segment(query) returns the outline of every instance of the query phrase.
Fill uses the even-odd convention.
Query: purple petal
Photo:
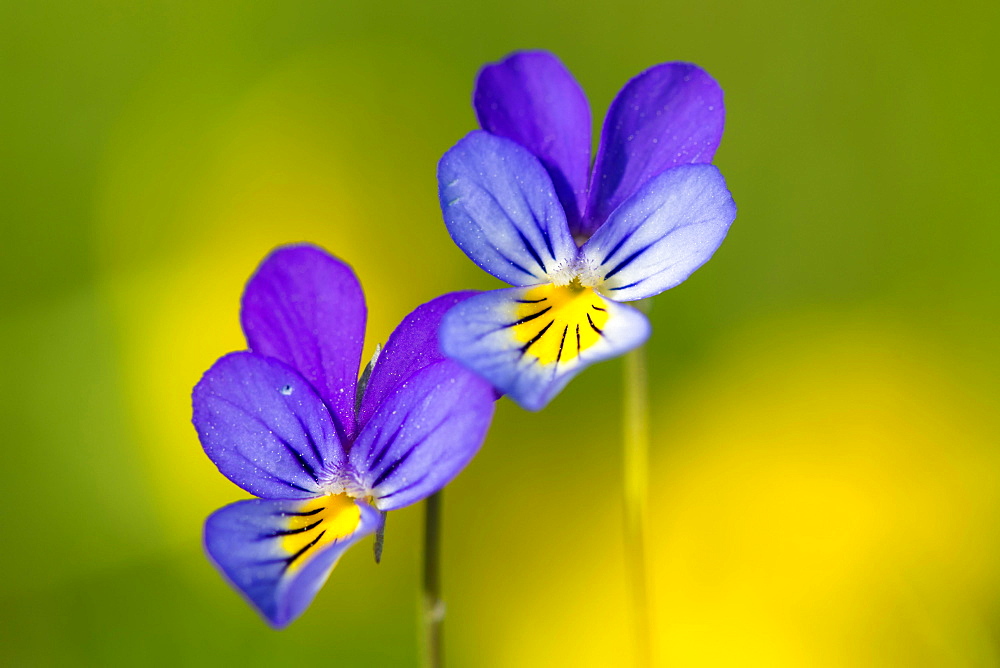
[[[295,369],[310,382],[331,411],[342,439],[348,440],[355,432],[354,415],[355,391],[365,330],[366,310],[362,290],[350,267],[317,247],[303,245],[276,249],[261,265],[248,283],[243,298],[242,321],[250,349],[254,352],[281,360]]]
[[[461,301],[477,293],[469,291],[448,293],[420,306],[405,317],[392,333],[380,355],[369,379],[362,402],[359,420],[361,428],[365,425],[383,401],[395,390],[398,385],[426,366],[446,359],[440,350],[438,335],[441,319],[450,308]]]
[[[601,290],[618,301],[630,301],[651,296],[678,285],[709,259],[722,242],[736,214],[736,206],[718,169],[711,165],[682,165],[666,171],[649,182],[615,211],[607,221],[582,248],[585,259],[604,279]]]
[[[650,179],[666,169],[682,164],[711,162],[722,136],[724,121],[723,92],[713,78],[695,65],[684,63],[668,63],[652,67],[629,81],[613,102],[604,123],[600,147],[596,158],[585,219],[588,233],[593,233],[616,208]]]
[[[332,471],[340,470],[344,455],[328,410],[306,380],[280,361],[246,352],[238,352],[223,357],[206,372],[193,391],[193,421],[206,454],[230,480],[252,494],[267,498],[307,498],[321,493],[319,481],[329,479]]]
[[[363,502],[328,496],[304,502],[288,500],[251,500],[234,503],[215,512],[206,521],[204,535],[205,548],[216,565],[233,585],[261,614],[273,627],[282,628],[299,616],[310,604],[340,557],[350,545],[376,530],[381,520],[380,514]]]
[[[448,230],[457,245],[479,266],[501,280],[514,285],[530,285],[547,281],[546,274],[576,256],[577,248],[571,237],[562,207],[554,191],[551,179],[538,159],[526,149],[513,141],[480,131],[469,134],[446,153],[439,163],[438,172],[440,201]]]
[[[489,132],[516,141],[539,158],[549,173],[572,229],[579,224],[588,182],[591,148],[591,114],[585,94],[571,74],[557,58],[547,51],[515,53],[498,63],[485,66],[479,74],[474,95],[474,104],[481,127]]]
[[[351,464],[358,473],[359,481],[374,497],[375,506],[381,510],[391,510],[414,503],[441,489],[467,464],[478,450],[487,432],[494,409],[494,394],[491,386],[449,359],[427,366],[398,386],[382,404],[362,430],[350,453]]]
[[[644,315],[633,308],[618,304],[590,290],[545,285],[532,288],[512,288],[483,293],[464,301],[448,312],[441,325],[441,345],[446,354],[483,377],[526,409],[540,410],[578,373],[592,363],[618,355],[643,343],[649,335],[649,324]]]

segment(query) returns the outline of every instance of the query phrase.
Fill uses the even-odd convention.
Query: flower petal
[[[452,361],[444,360],[424,368],[399,385],[381,405],[362,430],[350,453],[351,464],[357,472],[362,486],[372,494],[376,507],[383,511],[395,509],[417,502],[444,487],[475,455],[486,435],[494,409],[494,393],[490,385]]]
[[[446,225],[454,241],[477,265],[498,278],[513,285],[531,285],[546,281],[546,274],[575,257],[577,249],[571,237],[564,212],[554,190],[551,179],[538,159],[526,149],[513,141],[481,131],[474,131],[461,140],[443,156],[438,166],[439,194]]]
[[[328,410],[306,380],[280,361],[247,352],[238,352],[223,357],[206,372],[193,391],[193,422],[207,455],[230,480],[252,494],[267,498],[307,498],[321,493],[317,480],[329,476],[329,472],[340,468],[344,455]]]
[[[474,104],[481,127],[491,133],[516,141],[539,158],[549,174],[564,208],[571,228],[579,223],[584,203],[589,173],[591,149],[591,116],[586,96],[572,75],[553,54],[542,51],[514,53],[501,62],[485,66],[479,74],[474,95]]]
[[[273,627],[285,627],[307,608],[339,559],[349,546],[376,530],[381,520],[380,514],[368,505],[342,495],[328,495],[305,501],[256,499],[234,503],[215,512],[206,520],[204,536],[206,550],[219,569]]]
[[[448,293],[418,307],[404,318],[391,334],[372,371],[362,401],[358,424],[363,427],[381,404],[398,386],[424,367],[446,359],[440,349],[438,331],[442,317],[454,305],[477,293],[469,291]]]
[[[723,92],[713,78],[697,66],[686,63],[666,63],[650,68],[628,82],[613,102],[604,123],[600,147],[596,158],[585,219],[591,234],[622,203],[650,179],[666,169],[682,164],[711,162],[722,136],[724,121]]]
[[[650,332],[648,320],[638,311],[610,300],[592,290],[547,284],[530,288],[512,288],[483,293],[460,303],[445,316],[441,329],[441,344],[445,353],[485,378],[528,410],[540,410],[558,393],[573,376],[592,363],[618,355],[643,343]]]
[[[332,412],[341,436],[346,441],[354,432],[354,413],[355,391],[365,330],[366,310],[362,288],[349,266],[317,247],[301,245],[277,249],[266,258],[249,282],[243,296],[242,321],[250,349],[254,352],[281,360],[295,369],[310,382]]]
[[[682,165],[664,172],[649,182],[614,212],[609,219],[582,248],[585,259],[605,279],[601,290],[618,301],[630,301],[652,296],[677,285],[708,260],[722,242],[736,214],[736,206],[718,169],[711,165]]]

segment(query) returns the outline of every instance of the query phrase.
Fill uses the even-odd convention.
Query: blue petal
[[[250,349],[254,352],[283,361],[306,378],[331,410],[344,441],[352,437],[355,427],[354,405],[356,385],[365,330],[366,308],[361,287],[349,266],[317,247],[304,245],[278,248],[262,263],[247,285],[243,296],[241,318]]]
[[[490,385],[451,360],[442,360],[423,369],[398,386],[383,402],[362,430],[350,453],[350,459],[363,487],[369,490],[379,510],[390,510],[414,503],[441,489],[472,459],[484,440],[493,414],[495,396]]]
[[[238,352],[223,357],[206,373],[193,390],[193,422],[207,455],[230,480],[254,495],[269,498],[306,498],[320,494],[319,480],[329,478],[332,471],[341,470],[344,457],[329,411],[305,379],[280,361],[246,352]]]
[[[365,503],[336,497],[321,497],[307,501],[277,500],[251,500],[234,503],[215,512],[206,520],[204,536],[205,548],[219,569],[273,627],[285,627],[306,609],[324,583],[339,558],[349,546],[376,530],[381,520],[380,514]],[[340,517],[330,511],[329,500],[335,500]]]
[[[446,294],[418,307],[404,318],[391,334],[372,371],[362,401],[358,422],[363,428],[381,404],[400,384],[425,367],[446,359],[440,350],[438,335],[441,319],[447,311],[459,302],[477,293],[473,292],[456,292]]]
[[[702,164],[680,166],[667,170],[650,181],[612,213],[609,219],[582,247],[584,258],[605,281],[600,290],[618,301],[632,301],[655,295],[679,284],[709,259],[722,242],[736,214],[736,206],[717,167]]]
[[[491,133],[514,140],[532,152],[546,167],[565,210],[571,229],[579,224],[588,185],[591,151],[591,116],[586,96],[572,75],[553,54],[542,51],[514,53],[500,62],[483,67],[478,77],[474,95],[474,104],[481,127]]]
[[[600,145],[594,167],[587,210],[584,221],[585,233],[590,234],[622,203],[653,177],[671,167],[689,163],[710,163],[721,140],[724,123],[723,91],[712,77],[694,64],[674,62],[651,67],[628,82],[615,98],[605,118]]]
[[[545,282],[547,274],[576,256],[577,248],[571,237],[564,212],[555,192],[551,179],[538,159],[526,149],[513,141],[476,130],[469,134],[444,155],[438,166],[439,196],[447,228],[457,245],[479,266],[501,280],[513,285],[529,285]]]
[[[616,356],[642,344],[648,337],[650,330],[647,318],[635,309],[619,304],[592,291],[546,285],[529,288],[512,288],[483,293],[460,303],[445,316],[441,329],[442,348],[446,354],[482,376],[527,410],[540,410],[580,371],[595,362]]]

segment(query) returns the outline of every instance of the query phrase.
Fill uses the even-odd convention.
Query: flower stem
[[[423,577],[423,647],[425,668],[443,668],[443,625],[445,614],[445,607],[441,595],[440,562],[440,546],[442,490],[425,499],[425,523]]]
[[[625,555],[632,615],[633,644],[636,667],[647,668],[653,664],[652,630],[647,572],[646,537],[648,484],[649,421],[649,398],[645,347],[640,347],[626,354],[624,362],[623,422],[624,426],[624,499]],[[645,312],[646,303],[636,304]]]

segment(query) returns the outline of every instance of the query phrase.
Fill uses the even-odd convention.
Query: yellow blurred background
[[[550,48],[573,70],[590,96],[597,128],[617,88],[647,65],[685,59],[706,67],[727,90],[728,125],[717,159],[741,210],[728,238],[711,263],[653,303],[651,553],[657,653],[662,666],[1000,666],[999,227],[995,208],[1000,7],[995,3],[756,3],[400,2],[32,2],[0,2],[1,415],[5,431],[5,482],[0,488],[0,666],[120,665],[416,665],[420,507],[390,515],[383,563],[376,567],[367,546],[350,550],[308,612],[285,632],[271,632],[215,572],[200,550],[201,524],[209,511],[245,495],[213,469],[190,426],[190,388],[216,358],[243,345],[237,319],[241,286],[270,247],[291,241],[312,240],[354,265],[370,307],[367,353],[416,305],[452,289],[497,287],[448,240],[436,201],[435,161],[476,122],[469,101],[478,66],[520,48]],[[620,425],[621,362],[587,370],[546,411],[530,415],[503,399],[484,451],[445,493],[444,562],[447,655],[451,666],[628,666],[628,620],[622,548]]]

